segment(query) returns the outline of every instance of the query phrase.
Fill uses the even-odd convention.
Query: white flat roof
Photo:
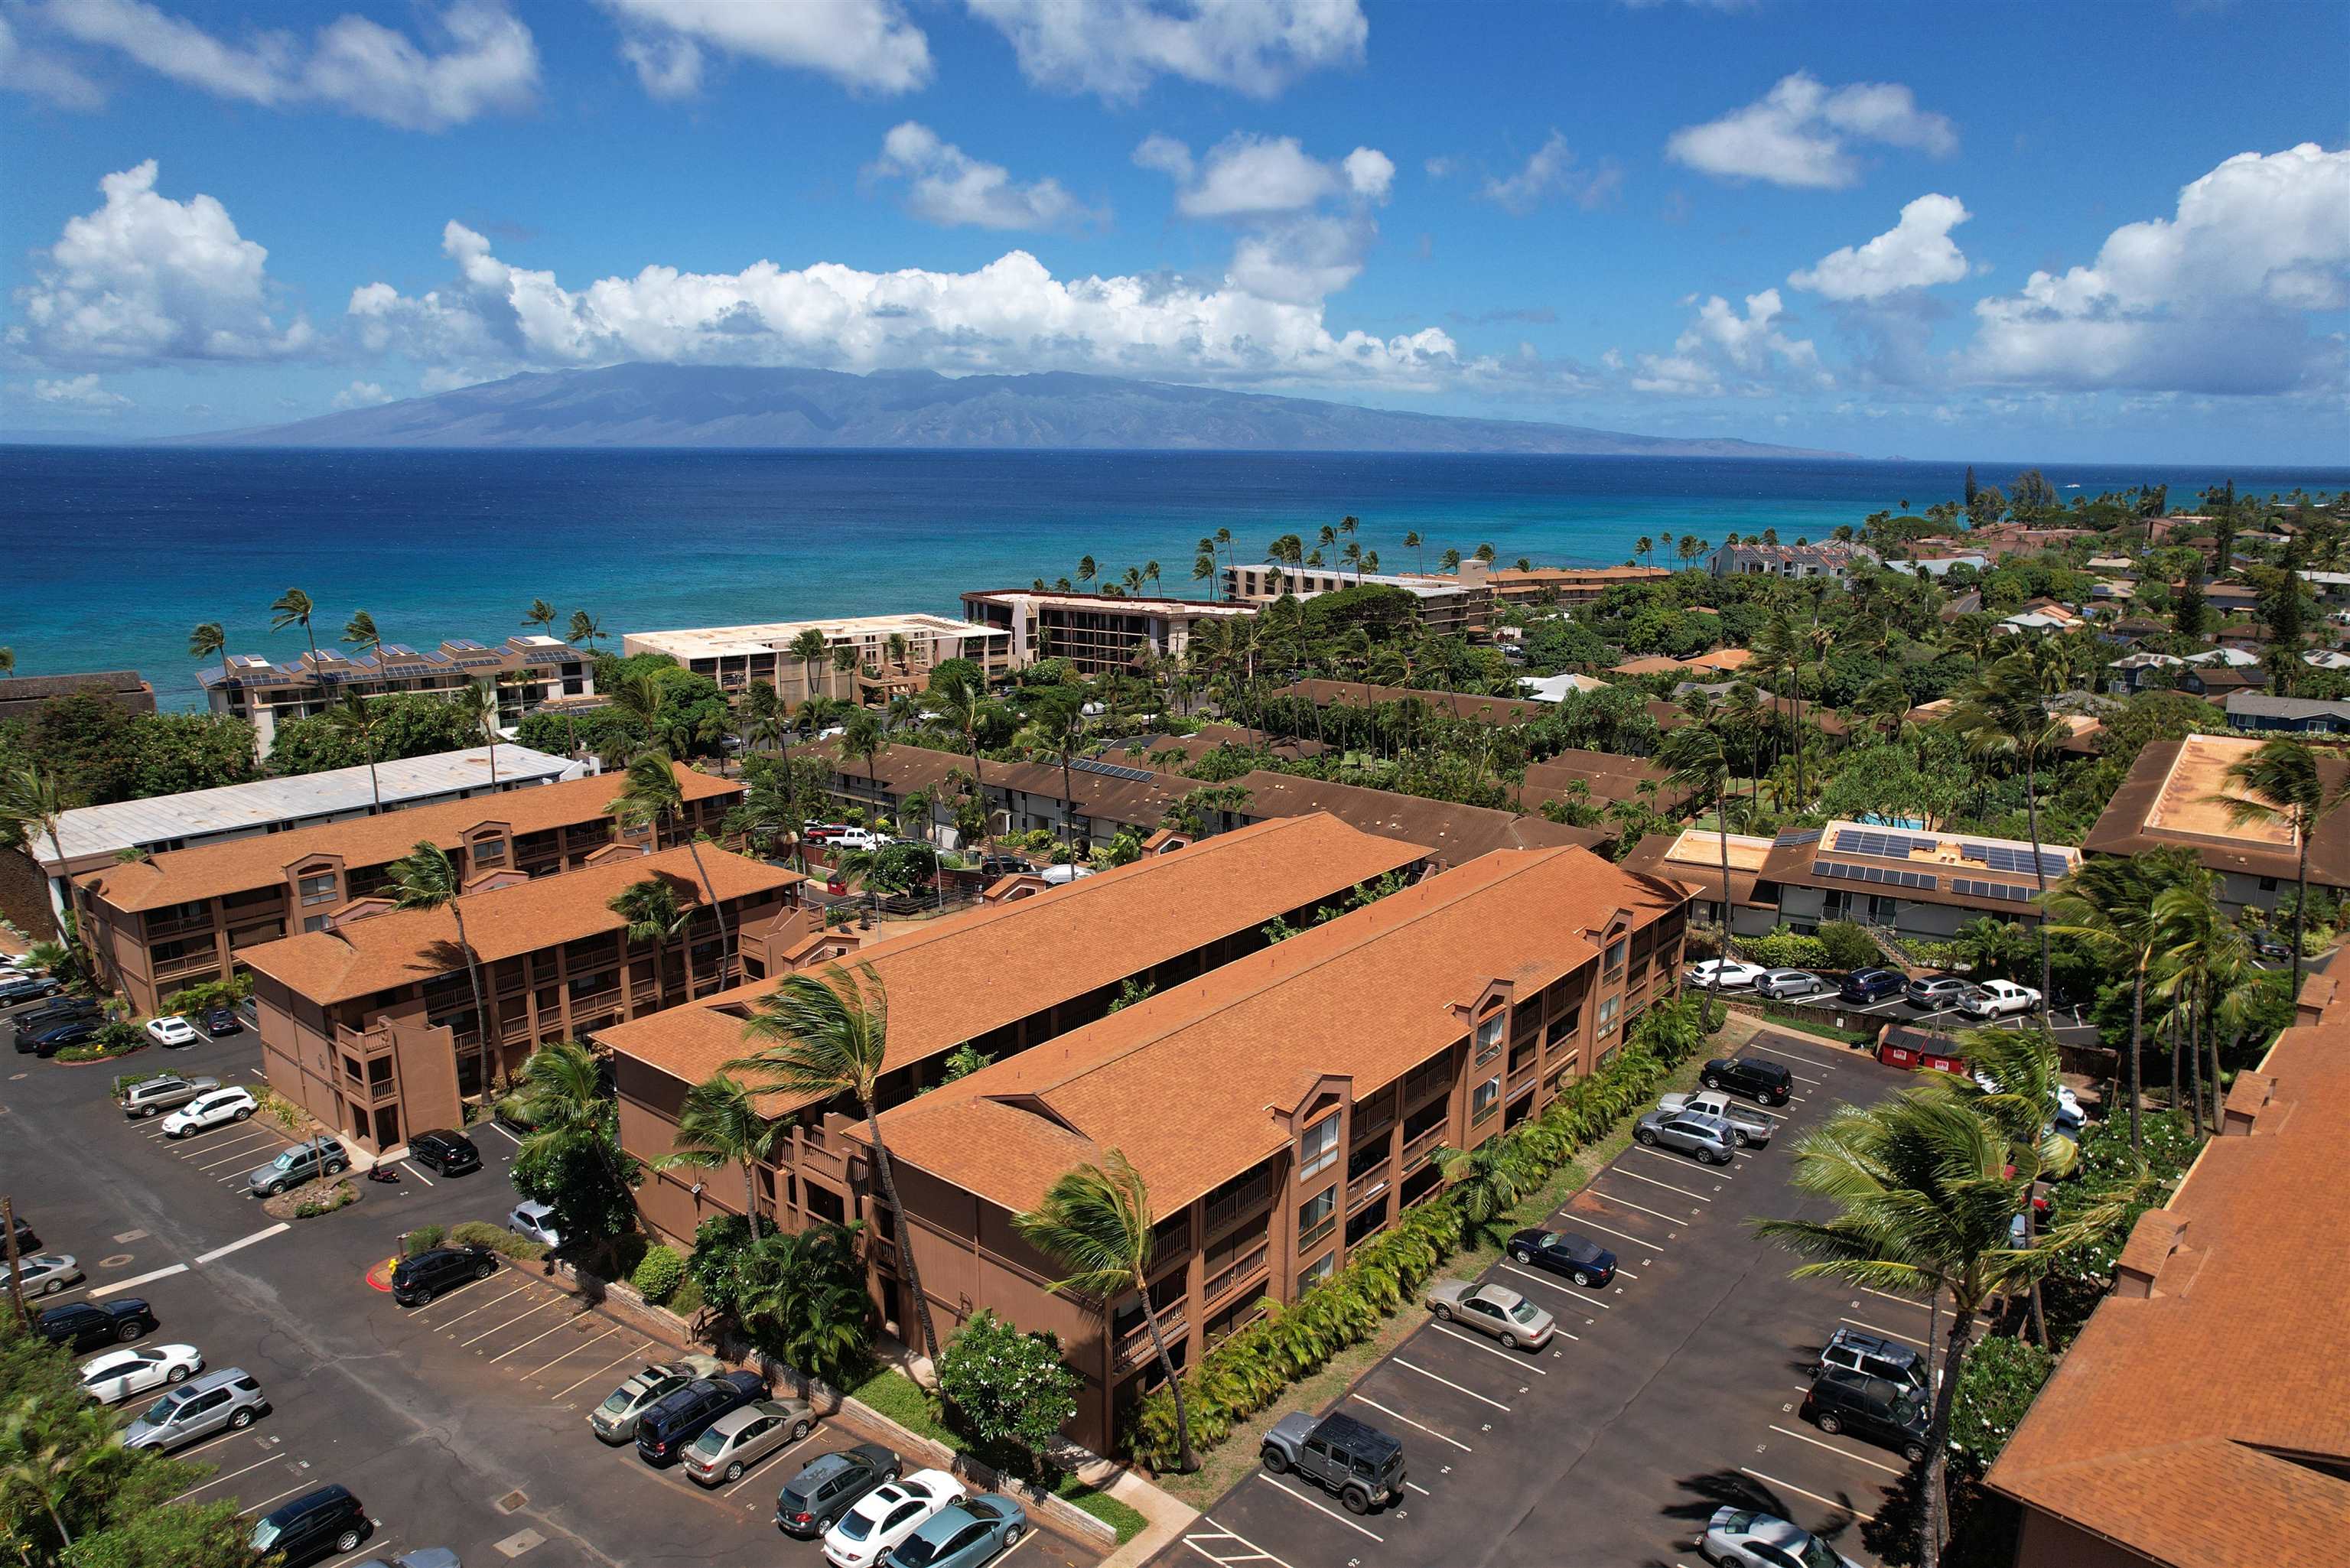
[[[70,859],[182,839],[261,832],[278,823],[310,821],[369,809],[376,798],[366,765],[71,810],[60,819],[59,835]],[[487,791],[491,784],[490,749],[481,747],[379,763],[374,771],[387,806],[454,796],[467,790]],[[497,784],[541,784],[583,774],[585,764],[511,743],[496,748]],[[35,845],[45,863],[59,861],[56,848],[44,838]]]
[[[676,657],[742,657],[781,650],[803,631],[815,628],[829,639],[882,638],[893,632],[913,637],[989,637],[1004,635],[1003,629],[927,612],[623,633],[624,650],[665,652]]]

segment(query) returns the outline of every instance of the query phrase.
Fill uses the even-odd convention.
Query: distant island
[[[450,391],[265,428],[173,438],[172,444],[308,447],[618,447],[668,448],[1306,451],[1737,457],[1844,457],[1853,455],[1720,438],[1679,439],[1555,424],[1382,410],[1326,401],[1073,373],[948,377],[927,371],[879,371],[865,375],[811,369],[627,364],[601,369],[525,374]]]

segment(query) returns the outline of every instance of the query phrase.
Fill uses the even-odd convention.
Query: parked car
[[[1615,1253],[1596,1242],[1577,1234],[1530,1228],[1514,1232],[1508,1244],[1508,1254],[1522,1265],[1542,1268],[1574,1280],[1587,1288],[1598,1288],[1611,1282],[1617,1265]]]
[[[14,1228],[16,1247],[20,1257],[41,1249],[40,1239],[29,1222],[19,1213],[15,1220]]]
[[[469,1282],[488,1279],[496,1270],[496,1254],[487,1247],[453,1245],[431,1248],[401,1260],[393,1269],[392,1293],[396,1303],[404,1306],[424,1306],[440,1294]]]
[[[2053,1120],[2060,1130],[2078,1129],[2085,1122],[2085,1116],[2076,1092],[2069,1085],[2059,1084],[2056,1087]]]
[[[1692,1155],[1704,1163],[1725,1167],[1731,1162],[1737,1143],[1736,1132],[1725,1119],[1699,1113],[1670,1113],[1660,1110],[1646,1114],[1635,1127],[1634,1139],[1644,1146],[1666,1147]]]
[[[813,845],[827,843],[839,835],[850,831],[847,825],[826,823],[807,826],[802,829],[801,836],[804,842]]]
[[[1899,1451],[1913,1464],[1925,1459],[1929,1412],[1922,1389],[1840,1366],[1829,1366],[1817,1373],[1799,1412],[1829,1436],[1849,1429],[1856,1436]]]
[[[164,1449],[177,1448],[221,1431],[243,1429],[271,1408],[256,1380],[244,1369],[233,1367],[192,1377],[156,1400],[123,1433],[124,1447]]]
[[[289,1147],[266,1164],[247,1175],[247,1190],[271,1197],[323,1175],[330,1177],[341,1174],[348,1167],[348,1157],[338,1139],[322,1138]]]
[[[1881,968],[1866,968],[1849,972],[1838,991],[1839,999],[1846,1002],[1865,1005],[1900,994],[1905,987],[1905,978],[1896,971]]]
[[[242,1086],[213,1089],[192,1099],[165,1117],[161,1127],[167,1138],[177,1139],[194,1132],[219,1126],[244,1122],[259,1108],[255,1096]]]
[[[897,1479],[902,1463],[893,1451],[878,1444],[865,1443],[816,1459],[786,1481],[777,1495],[775,1522],[780,1531],[797,1539],[813,1539],[825,1533],[850,1507],[873,1490]]]
[[[53,978],[44,975],[26,975],[0,981],[0,1006],[56,996],[63,990],[61,983]]]
[[[526,1200],[514,1207],[507,1218],[507,1230],[554,1250],[561,1245],[560,1234],[553,1220],[555,1210],[551,1205],[538,1200]]]
[[[1912,978],[1905,987],[1905,999],[1914,1007],[1935,1011],[1955,1006],[1965,993],[1972,988],[1972,982],[1952,974]]]
[[[195,1346],[177,1344],[139,1346],[104,1352],[80,1366],[79,1372],[82,1391],[102,1403],[112,1404],[167,1385],[178,1385],[203,1369],[203,1358]]]
[[[2259,932],[2252,935],[2252,945],[2258,957],[2277,961],[2290,961],[2293,952],[2289,941],[2268,932]]]
[[[73,1256],[60,1253],[36,1253],[29,1255],[20,1254],[16,1272],[18,1289],[26,1296],[47,1295],[68,1287],[83,1280],[85,1275]]]
[[[689,1478],[708,1488],[739,1480],[753,1465],[782,1447],[806,1438],[815,1423],[812,1407],[803,1398],[759,1398],[718,1418],[701,1432],[685,1449],[682,1464]]]
[[[1742,1095],[1765,1105],[1783,1106],[1792,1096],[1793,1075],[1785,1065],[1762,1057],[1713,1058],[1706,1063],[1700,1075],[1704,1087]]]
[[[143,1119],[188,1102],[207,1092],[220,1088],[219,1079],[209,1076],[186,1077],[164,1073],[129,1086],[120,1099],[126,1115],[134,1119]]]
[[[889,842],[887,836],[867,828],[843,827],[829,836],[825,842],[829,850],[847,852],[862,852],[877,850]]]
[[[1438,1321],[1461,1323],[1495,1337],[1505,1349],[1541,1349],[1552,1340],[1555,1326],[1552,1314],[1503,1286],[1456,1280],[1440,1280],[1429,1286],[1425,1304]]]
[[[1828,990],[1827,983],[1819,976],[1808,971],[1797,969],[1776,969],[1766,971],[1755,983],[1757,992],[1767,997],[1777,999],[1808,996]]]
[[[16,1051],[20,1054],[33,1054],[42,1060],[50,1059],[66,1047],[87,1044],[95,1039],[105,1025],[103,1018],[81,1017],[51,1023],[30,1033],[20,1023],[16,1032]]]
[[[982,1494],[946,1508],[918,1527],[889,1552],[889,1568],[979,1568],[1017,1544],[1027,1531],[1024,1511],[1015,1501],[999,1494]]]
[[[598,1439],[613,1446],[633,1441],[640,1416],[660,1400],[699,1378],[715,1376],[725,1369],[714,1357],[694,1355],[666,1364],[649,1364],[631,1375],[589,1415],[589,1426]]]
[[[40,1314],[36,1322],[38,1331],[49,1343],[77,1353],[94,1350],[105,1345],[133,1342],[161,1326],[148,1303],[143,1298],[122,1297],[101,1303],[82,1303],[52,1307]]]
[[[1261,1445],[1260,1465],[1275,1476],[1291,1470],[1336,1494],[1347,1511],[1361,1515],[1399,1498],[1406,1472],[1403,1447],[1399,1440],[1348,1416],[1336,1413],[1319,1418],[1301,1411],[1284,1416],[1267,1433]]]
[[[1033,862],[1021,856],[986,856],[980,861],[979,875],[983,880],[991,883],[1005,876],[1031,874],[1036,869]]]
[[[2026,1014],[2040,1010],[2043,998],[2038,990],[2002,980],[1991,980],[1973,986],[1957,1002],[1960,1011],[1974,1018],[1989,1019],[2018,1014]]]
[[[435,1129],[412,1135],[409,1140],[409,1158],[441,1175],[452,1176],[466,1174],[480,1169],[482,1161],[478,1147],[465,1136],[453,1130]]]
[[[1659,1097],[1659,1109],[1670,1113],[1694,1112],[1717,1116],[1730,1123],[1741,1147],[1758,1147],[1769,1145],[1777,1125],[1768,1115],[1749,1108],[1721,1090],[1701,1090],[1690,1095],[1670,1094]]]
[[[699,1378],[657,1401],[639,1417],[635,1440],[640,1459],[658,1467],[676,1462],[687,1446],[717,1419],[764,1396],[764,1384],[755,1374],[733,1370],[712,1377]]]
[[[230,1006],[220,1006],[210,1010],[204,1014],[203,1023],[206,1033],[214,1038],[225,1037],[242,1033],[244,1028],[243,1021],[234,1008]]]
[[[15,1016],[14,1025],[20,1035],[28,1032],[36,1033],[59,1023],[78,1019],[101,1017],[103,1009],[94,999],[62,996],[26,1009]]]
[[[150,1020],[144,1027],[147,1033],[155,1043],[167,1048],[183,1047],[196,1044],[202,1037],[194,1027],[182,1016],[170,1015]]]
[[[872,1490],[847,1510],[823,1537],[823,1556],[837,1568],[874,1568],[892,1549],[929,1520],[967,1496],[962,1486],[952,1475],[938,1469],[925,1469]]]
[[[1927,1386],[1929,1375],[1926,1360],[1917,1350],[1885,1336],[1846,1326],[1839,1326],[1830,1336],[1820,1355],[1817,1370],[1837,1367],[1922,1390]]]
[[[1684,987],[1704,989],[1731,989],[1752,986],[1767,973],[1762,966],[1733,959],[1718,959],[1700,961],[1688,967],[1684,973]]]
[[[1710,1563],[1730,1568],[1858,1568],[1859,1564],[1835,1552],[1825,1542],[1785,1520],[1760,1511],[1725,1506],[1713,1512],[1699,1547],[1700,1555]]]
[[[286,1568],[298,1568],[325,1557],[354,1552],[372,1532],[373,1525],[361,1501],[338,1483],[317,1490],[276,1507],[255,1523],[248,1541],[255,1553],[273,1556]]]

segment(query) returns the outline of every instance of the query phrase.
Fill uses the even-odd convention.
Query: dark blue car
[[[1904,990],[1907,981],[1899,972],[1881,968],[1866,968],[1851,972],[1839,989],[1839,996],[1844,1001],[1866,1004],[1900,994]]]
[[[52,1025],[27,1037],[20,1032],[17,1038],[17,1049],[20,1053],[30,1051],[42,1059],[50,1058],[66,1046],[84,1044],[95,1039],[105,1020],[91,1018],[71,1020]]]
[[[1590,1289],[1607,1285],[1616,1272],[1617,1262],[1615,1253],[1586,1238],[1569,1232],[1528,1229],[1514,1232],[1508,1244],[1508,1255],[1522,1265],[1541,1269],[1570,1278]]]

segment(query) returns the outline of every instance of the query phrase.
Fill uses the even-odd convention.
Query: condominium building
[[[427,839],[449,852],[462,879],[513,871],[533,878],[573,869],[617,843],[648,846],[652,830],[621,833],[610,811],[623,781],[603,775],[275,832],[224,839],[100,865],[72,877],[73,898],[82,933],[104,979],[142,1012],[155,1012],[174,990],[230,975],[251,947],[324,927],[334,911],[382,888],[390,865]],[[685,844],[697,831],[718,835],[743,785],[678,767],[685,809],[658,835],[662,845]]]
[[[1487,585],[1460,577],[1420,574],[1361,573],[1345,566],[1323,567],[1267,562],[1226,567],[1222,575],[1226,600],[1263,606],[1285,596],[1305,599],[1351,587],[1369,586],[1396,589],[1413,596],[1418,624],[1431,635],[1481,635],[1488,629],[1494,594]]]
[[[29,720],[52,698],[77,693],[91,693],[131,713],[151,714],[158,711],[152,686],[135,670],[0,677],[0,721]]]
[[[815,695],[851,702],[927,690],[930,670],[951,659],[969,659],[993,680],[1012,668],[1011,633],[1004,629],[925,613],[625,633],[623,652],[663,654],[733,692],[754,684],[774,686],[786,706],[795,707]],[[811,661],[794,649],[811,630],[823,639],[826,651]]]
[[[1863,566],[1877,562],[1877,553],[1864,545],[1832,542],[1814,545],[1783,545],[1749,540],[1718,545],[1709,559],[1710,570],[1714,576],[1769,575],[1796,579],[1823,577],[1842,583]]]
[[[1194,631],[1203,623],[1244,620],[1256,614],[1256,606],[1196,600],[1019,589],[973,590],[961,596],[967,619],[1009,636],[1009,664],[1015,670],[1051,657],[1069,659],[1080,674],[1130,672],[1146,658],[1180,659],[1188,652]]]
[[[238,961],[249,970],[269,1085],[345,1137],[375,1151],[395,1147],[421,1129],[461,1125],[462,1100],[513,1072],[536,1045],[573,1038],[734,984],[745,973],[740,957],[796,908],[801,876],[707,845],[663,849],[610,844],[583,868],[534,879],[518,869],[484,874],[450,907],[401,910],[383,898],[363,896],[337,907],[323,928],[242,950]],[[665,885],[690,919],[679,934],[659,944],[631,939],[629,921],[608,906],[624,889],[649,879]],[[468,945],[490,1018],[478,1016],[467,961]],[[715,916],[703,878],[716,893]]]
[[[227,655],[220,667],[207,666],[196,675],[212,711],[246,721],[255,727],[257,755],[267,756],[280,722],[323,712],[352,691],[366,698],[398,692],[454,692],[479,680],[494,682],[499,696],[500,727],[509,729],[549,701],[595,696],[593,667],[587,654],[565,641],[542,634],[514,635],[494,647],[466,639],[446,639],[431,651],[387,642],[380,651],[354,657],[329,649],[305,652],[283,665],[255,655]]]
[[[1280,919],[1308,925],[1318,906],[1341,899],[1354,885],[1419,869],[1421,852],[1317,816],[1263,825],[1051,888],[1034,878],[1008,879],[983,907],[901,933],[809,930],[795,947],[777,952],[777,968],[819,969],[834,961],[870,967],[887,991],[889,1029],[880,1097],[891,1106],[930,1091],[946,1075],[948,1056],[963,1049],[1003,1060],[1105,1015],[1124,995],[1174,986],[1263,949],[1263,927]],[[754,1002],[774,984],[768,979],[596,1033],[612,1058],[623,1147],[648,1162],[671,1150],[685,1091],[754,1048],[743,1031]],[[756,1174],[763,1214],[788,1228],[860,1214],[863,1197],[847,1161],[853,1151],[814,1102],[771,1095],[761,1109],[793,1124],[788,1144]],[[649,1225],[681,1240],[714,1210],[741,1211],[744,1195],[738,1171],[650,1173],[637,1196]],[[884,1299],[889,1316],[903,1324],[902,1303]]]
[[[1177,1368],[1188,1367],[1234,1331],[1343,1266],[1352,1251],[1443,1185],[1436,1147],[1472,1147],[1537,1112],[1558,1092],[1608,1062],[1642,1011],[1674,985],[1681,953],[1683,890],[1634,875],[1575,848],[1492,854],[899,1104],[880,1117],[905,1214],[897,1223],[863,1190],[860,1209],[880,1238],[884,1289],[895,1276],[894,1248],[910,1243],[941,1335],[981,1309],[1057,1336],[1066,1363],[1084,1378],[1069,1435],[1098,1449],[1115,1441],[1135,1403],[1160,1378],[1138,1294],[1099,1304],[1050,1290],[1064,1267],[1030,1249],[1013,1224],[1067,1169],[1120,1153],[1144,1178],[1155,1228],[1149,1295]],[[833,1114],[826,1136],[862,1144],[861,1122]]]
[[[1471,559],[1461,561],[1455,573],[1463,584],[1482,584],[1489,588],[1495,605],[1551,605],[1570,608],[1595,602],[1611,587],[1666,578],[1673,575],[1668,568],[1648,566],[1506,568]]]
[[[2251,736],[2194,734],[2177,741],[2151,742],[2139,752],[2128,774],[2083,843],[2091,854],[2134,856],[2160,847],[2186,848],[2220,880],[2221,900],[2233,913],[2248,907],[2272,909],[2295,886],[2303,859],[2297,832],[2281,811],[2271,820],[2235,821],[2227,799],[2243,793],[2229,782],[2229,769],[2248,758],[2264,742]],[[2320,816],[2306,848],[2308,884],[2338,896],[2350,886],[2350,813],[2334,812]],[[2329,796],[2339,794],[2350,775],[2350,766],[2329,755],[2316,761],[2319,779]]]

